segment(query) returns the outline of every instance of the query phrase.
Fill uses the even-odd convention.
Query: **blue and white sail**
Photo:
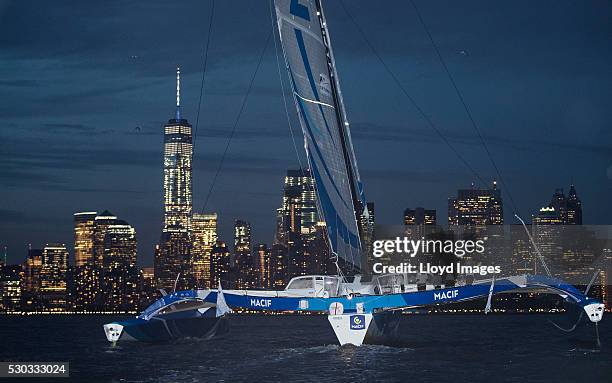
[[[316,0],[274,0],[281,43],[291,82],[295,102],[305,139],[305,147],[311,171],[314,177],[319,204],[319,210],[326,223],[332,252],[345,262],[350,268],[359,269],[361,265],[361,242],[357,217],[365,206],[365,200],[357,168],[347,120],[345,114],[327,28],[320,2]]]

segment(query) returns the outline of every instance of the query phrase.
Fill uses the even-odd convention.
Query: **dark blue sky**
[[[23,260],[27,242],[36,247],[52,241],[72,243],[72,212],[107,209],[136,226],[141,263],[150,264],[162,221],[162,124],[173,115],[175,65],[182,65],[184,115],[194,124],[200,85],[201,50],[206,36],[210,6],[208,1],[175,2],[161,1],[50,2],[18,0],[0,3],[0,244],[9,246],[9,263]],[[487,142],[522,215],[529,216],[548,201],[554,189],[574,182],[584,205],[585,223],[611,224],[612,160],[612,3],[605,1],[416,1]],[[374,200],[379,223],[401,223],[403,208],[419,206],[438,209],[439,220],[445,221],[447,200],[461,187],[468,187],[473,178],[436,134],[428,127],[375,57],[337,1],[327,1],[326,12],[361,173],[369,200]],[[275,208],[279,207],[284,171],[297,165],[282,102],[273,45],[269,46],[207,209],[220,213],[221,238],[231,243],[231,227],[236,217],[252,221],[256,241],[270,242],[273,237]],[[347,7],[404,86],[446,136],[485,179],[496,176],[409,1],[346,1]],[[194,208],[200,210],[271,24],[267,1],[217,1],[209,57],[207,84],[196,145],[194,172]],[[298,126],[293,103],[289,104],[294,130]],[[506,195],[506,220],[511,223],[511,208]]]

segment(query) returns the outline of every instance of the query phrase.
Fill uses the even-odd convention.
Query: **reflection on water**
[[[607,382],[612,373],[612,321],[604,319],[599,326],[602,349],[596,348],[594,326],[582,324],[574,333],[566,334],[558,331],[547,322],[548,317],[539,315],[455,315],[433,316],[414,315],[404,317],[401,325],[402,347],[376,346],[338,346],[325,317],[291,317],[235,316],[230,318],[231,330],[224,338],[207,341],[196,339],[185,339],[165,344],[122,343],[113,348],[105,339],[101,325],[110,317],[0,317],[2,332],[1,360],[10,361],[70,361],[71,380],[91,382],[194,382],[225,381],[229,382],[280,381],[316,382],[327,381],[355,382],[376,381],[460,382],[464,381]],[[555,317],[556,321],[571,321],[576,318]]]

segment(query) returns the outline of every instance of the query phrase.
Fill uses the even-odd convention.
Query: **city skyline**
[[[164,29],[159,45],[164,57],[152,59],[153,49],[118,19],[117,31],[102,35],[92,18],[92,36],[71,35],[72,54],[49,45],[42,51],[47,63],[33,52],[46,42],[15,35],[10,29],[18,14],[33,15],[26,5],[13,4],[0,11],[2,19],[4,66],[28,62],[47,73],[30,72],[28,64],[20,66],[12,80],[1,78],[0,91],[7,103],[2,106],[2,157],[3,161],[1,198],[9,203],[0,208],[1,246],[8,246],[10,264],[24,261],[28,242],[39,248],[48,242],[72,243],[72,212],[108,209],[130,222],[139,233],[139,257],[150,265],[161,228],[161,126],[172,109],[174,79],[171,74],[178,63],[184,68],[185,115],[193,124],[197,117],[200,57],[203,29]],[[584,202],[585,223],[607,224],[612,213],[606,198],[611,186],[609,137],[610,112],[605,110],[601,100],[609,99],[611,74],[598,72],[611,58],[600,45],[610,25],[598,24],[594,9],[585,10],[594,20],[595,33],[583,24],[564,32],[547,16],[535,31],[544,32],[536,42],[526,42],[527,34],[516,33],[510,43],[493,46],[493,41],[505,33],[493,27],[491,41],[477,35],[478,30],[450,17],[452,6],[444,14],[434,13],[434,5],[422,4],[424,14],[465,91],[491,147],[524,219],[536,213],[554,188],[575,183]],[[334,20],[335,49],[355,143],[368,199],[375,202],[379,223],[400,223],[405,207],[425,206],[437,209],[439,222],[445,222],[445,202],[458,188],[468,187],[473,178],[414,113],[395,112],[407,104],[371,54],[349,38],[356,31],[339,6],[330,4],[328,18]],[[219,238],[230,244],[233,222],[239,218],[253,223],[253,243],[271,243],[284,171],[298,166],[283,110],[272,46],[268,48],[249,103],[206,211],[219,213]],[[214,31],[210,54],[211,64],[194,156],[194,211],[200,211],[247,82],[270,23],[263,5],[247,4],[254,20],[244,20],[245,33]],[[358,2],[350,9],[371,35],[376,47],[414,93],[426,92],[418,99],[488,182],[496,177],[461,113],[419,26],[406,27],[393,17],[386,26],[377,12]],[[586,56],[588,70],[597,72],[598,85],[587,76],[561,83],[549,77],[531,78],[539,73],[574,74],[583,62],[574,56]],[[93,56],[100,72],[94,79],[95,70],[81,65],[92,52],[78,43],[99,36],[101,47]],[[523,49],[533,55],[534,67],[520,62],[516,71],[507,68],[514,58],[503,49]],[[384,35],[395,32],[410,38],[400,52],[383,44]],[[566,46],[551,46],[546,54],[538,52],[555,32],[571,36]],[[388,96],[386,105],[374,101],[373,108],[363,108],[372,99],[359,94],[369,87]],[[207,18],[207,4],[181,5],[187,17]],[[139,46],[124,42],[116,53],[109,50],[122,33],[138,38]],[[65,38],[75,23],[54,30],[52,11],[51,21],[39,23]],[[473,73],[476,68],[492,63],[510,72]],[[500,121],[483,109],[517,114],[508,121]],[[222,29],[229,5],[220,5],[215,26]],[[485,107],[475,102],[484,92],[499,104]],[[135,25],[146,23],[145,17],[159,15],[154,8],[145,8]],[[411,161],[402,155],[407,145],[416,158],[427,156],[431,161]],[[501,103],[514,92],[528,98],[525,102]],[[590,45],[578,46],[579,35],[590,32]],[[454,27],[463,29],[466,38],[450,39]],[[512,90],[501,90],[508,79],[520,81]],[[362,74],[361,62],[371,64],[371,74]],[[237,43],[250,27],[254,31],[244,43]],[[512,223],[510,205],[506,203],[505,219]],[[544,96],[551,88],[559,91],[548,101]],[[294,131],[299,136],[295,114],[290,113]],[[533,109],[542,103],[546,114]],[[521,92],[533,90],[532,100]],[[102,14],[112,17],[113,7]],[[538,9],[526,13],[527,21]],[[59,70],[64,63],[72,71]],[[78,95],[92,105],[83,105]],[[231,201],[225,195],[235,193]]]

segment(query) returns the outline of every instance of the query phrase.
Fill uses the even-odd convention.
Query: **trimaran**
[[[557,294],[583,309],[590,321],[596,323],[603,318],[604,305],[568,283],[547,275],[519,275],[439,288],[429,284],[425,290],[392,275],[375,275],[371,281],[362,281],[360,275],[353,275],[350,281],[340,272],[335,276],[318,275],[294,277],[283,291],[242,290],[204,289],[178,291],[161,297],[134,319],[106,324],[104,328],[108,341],[128,340],[159,341],[184,336],[212,336],[228,328],[224,318],[231,308],[288,312],[312,312],[326,314],[340,344],[360,345],[364,343],[384,341],[397,335],[399,319],[402,310],[488,297],[487,307],[490,311],[490,296],[501,293],[538,291]],[[331,251],[343,268],[360,269],[362,248],[359,217],[368,214],[352,144],[349,126],[342,98],[327,26],[320,0],[275,0],[278,29],[285,60],[304,137],[309,167],[314,178],[320,216],[326,221],[328,241]]]

